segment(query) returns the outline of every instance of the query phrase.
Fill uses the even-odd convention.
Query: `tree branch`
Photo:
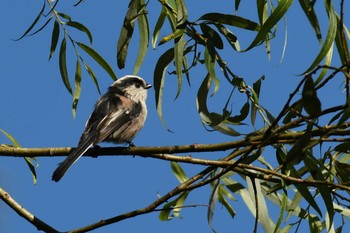
[[[5,190],[0,187],[0,198],[11,208],[15,211],[17,212],[17,214],[21,216],[36,227],[39,230],[46,232],[55,233],[59,233],[59,231],[58,231],[36,217],[13,199]]]

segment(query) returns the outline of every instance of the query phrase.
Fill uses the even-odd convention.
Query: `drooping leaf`
[[[310,24],[315,32],[316,36],[320,43],[321,43],[322,39],[322,36],[320,26],[318,20],[317,15],[310,1],[306,0],[299,0],[299,3],[308,19]]]
[[[259,98],[261,85],[261,81],[265,79],[265,77],[264,75],[256,81],[253,85],[252,94],[253,98],[251,108],[251,121],[254,126],[256,118],[256,113],[258,109],[259,103]]]
[[[187,181],[188,179],[188,177],[182,168],[179,164],[180,163],[175,162],[171,162],[171,168],[174,174],[181,184],[182,183],[183,183]]]
[[[147,15],[145,12],[141,12],[137,19],[140,37],[139,41],[139,49],[138,53],[134,67],[134,74],[137,74],[143,62],[147,52],[149,44],[149,39],[150,35],[149,30],[149,25]],[[144,0],[141,0],[141,5],[145,5]]]
[[[33,180],[33,183],[36,184],[37,180],[37,176],[35,168],[35,165],[33,163],[34,160],[37,164],[37,161],[35,157],[24,157],[25,161],[29,168],[31,172]],[[13,146],[18,147],[16,148],[20,148],[22,147],[18,141],[11,135],[4,130],[2,129],[0,129],[1,132],[12,142]]]
[[[66,59],[66,38],[64,37],[61,43],[59,57],[59,67],[61,76],[64,84],[67,90],[72,94],[72,89],[70,85],[67,68]]]
[[[22,33],[24,34],[17,39],[13,39],[16,41],[20,40],[26,36],[27,36],[30,31],[32,30],[39,20],[43,14],[43,13],[45,9],[46,2],[44,1],[43,0],[43,5],[41,9],[36,17],[32,23],[28,28],[24,33]]]
[[[329,17],[329,23],[327,35],[320,51],[313,62],[312,63],[306,70],[302,75],[308,74],[309,73],[317,67],[328,53],[335,39],[337,31],[337,17],[333,7],[331,3],[327,8],[327,10]]]
[[[67,20],[66,25],[72,27],[85,33],[87,36],[89,40],[89,43],[92,44],[93,40],[92,35],[88,28],[84,25],[78,22],[72,21],[68,21]]]
[[[154,84],[153,84],[155,92],[155,99],[157,112],[160,119],[164,127],[167,128],[163,117],[162,102],[164,84],[164,80],[165,72],[168,66],[174,58],[174,50],[175,49],[171,48],[168,50],[160,56],[157,62],[154,72]]]
[[[263,25],[259,28],[259,32],[258,33],[252,42],[244,51],[247,51],[251,49],[259,44],[266,39],[268,34],[271,30],[285,14],[291,5],[293,1],[294,0],[283,0],[279,1],[278,5],[273,11],[269,17],[266,20]]]
[[[96,87],[99,94],[101,94],[100,88],[98,82],[98,81],[93,71],[90,67],[89,65],[84,62],[83,63],[84,67],[92,79]]]
[[[184,35],[183,35],[175,39],[174,52],[174,60],[176,71],[178,83],[178,87],[175,99],[178,98],[179,95],[181,91],[182,85],[182,71],[184,56],[184,50],[185,44]]]
[[[52,32],[51,43],[50,49],[49,60],[50,60],[54,53],[56,49],[59,37],[60,31],[60,27],[58,22],[57,19],[54,23],[54,27]]]
[[[183,204],[185,201],[189,193],[190,192],[182,192],[175,200],[171,201],[164,205],[164,206],[162,209],[162,210],[159,215],[159,219],[162,221],[168,221],[174,218],[175,217],[179,217]],[[173,214],[171,216],[171,213],[173,210]]]
[[[249,109],[250,105],[249,102],[246,102],[242,107],[240,111],[240,114],[232,117],[227,117],[229,118],[225,119],[232,123],[239,123],[243,121],[247,117],[249,113]]]
[[[228,29],[223,25],[221,24],[214,24],[222,35],[224,35],[224,36],[233,49],[237,51],[240,51],[240,45],[237,37]]]
[[[213,185],[211,194],[209,198],[209,203],[207,213],[207,220],[210,227],[214,233],[216,233],[216,232],[213,226],[212,222],[214,214],[215,206],[218,199],[218,193],[219,189],[220,179],[217,179]]]
[[[160,46],[161,45],[172,40],[174,40],[178,38],[179,37],[183,36],[184,32],[184,29],[182,28],[178,29],[177,29],[169,35],[168,36],[164,36],[160,41],[158,45]]]
[[[227,25],[233,26],[244,29],[255,31],[259,31],[260,29],[260,25],[255,22],[252,21],[235,15],[218,13],[208,13],[203,15],[197,20],[199,20],[210,21],[214,23],[226,24]]]
[[[75,77],[75,86],[74,90],[73,99],[72,110],[73,118],[75,118],[76,114],[76,112],[80,96],[81,92],[81,76],[82,78],[81,69],[81,65],[79,61],[79,58],[77,58],[76,66]]]
[[[103,57],[92,48],[80,42],[77,42],[78,46],[83,49],[86,53],[90,55],[90,57],[94,59],[110,76],[113,80],[117,80],[117,76],[116,75],[111,67]]]
[[[216,31],[206,24],[205,23],[201,23],[200,26],[202,32],[206,39],[207,38],[211,42],[213,46],[219,49],[223,49],[224,45],[223,46],[223,42],[220,36]]]
[[[131,0],[129,4],[128,10],[124,19],[123,26],[121,30],[117,45],[117,62],[119,69],[123,69],[125,67],[125,63],[127,55],[128,48],[134,31],[134,26],[135,20],[138,16],[138,10],[140,7],[139,0]]]
[[[315,85],[311,76],[306,79],[302,92],[302,97],[303,105],[305,110],[311,117],[315,117],[319,115],[321,112],[321,102],[317,96]]]
[[[331,190],[328,186],[322,185],[317,185],[318,190],[320,193],[323,199],[324,203],[326,207],[330,225],[333,225],[333,220],[335,212],[334,213],[333,201],[332,197]],[[324,177],[324,176],[321,171],[326,169],[322,163],[323,168],[321,167],[319,168],[317,164],[318,163],[315,158],[311,155],[312,156],[307,156],[304,160],[304,162],[306,166],[315,180],[325,181],[329,178]]]
[[[154,50],[156,48],[156,44],[160,33],[160,31],[165,21],[167,14],[166,15],[166,11],[163,6],[159,17],[157,21],[153,32],[152,41],[152,46]]]

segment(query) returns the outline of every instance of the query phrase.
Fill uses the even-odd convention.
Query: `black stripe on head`
[[[128,76],[120,79],[112,85],[122,89],[126,88],[133,85],[137,85],[141,87],[146,88],[146,84],[144,80],[136,76]]]

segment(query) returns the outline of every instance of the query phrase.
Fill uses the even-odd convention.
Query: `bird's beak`
[[[152,85],[151,84],[147,84],[146,87],[146,89],[148,89],[152,87]]]

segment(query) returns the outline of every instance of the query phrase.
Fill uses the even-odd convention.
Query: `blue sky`
[[[62,231],[74,229],[107,218],[148,205],[160,195],[165,194],[179,183],[171,172],[169,162],[147,159],[120,156],[122,157],[81,158],[58,184],[51,181],[52,172],[63,158],[39,158],[39,165],[36,169],[38,176],[37,184],[33,185],[31,175],[23,159],[1,157],[0,170],[0,186],[9,192],[18,202],[45,222]],[[42,5],[37,1],[3,1],[0,5],[3,10],[0,18],[3,23],[0,41],[1,58],[0,71],[1,77],[0,96],[2,108],[0,116],[0,127],[16,138],[23,147],[63,147],[76,146],[87,119],[99,95],[88,75],[83,73],[83,87],[76,118],[72,117],[71,104],[72,98],[64,87],[60,77],[57,54],[48,62],[52,25],[36,35],[17,41],[11,40],[19,37],[31,23]],[[284,38],[284,25],[280,22],[278,35],[272,43],[271,61],[268,61],[263,45],[246,53],[239,54],[229,49],[223,53],[229,65],[235,73],[245,78],[249,86],[264,74],[266,78],[262,85],[261,104],[276,115],[301,77],[296,75],[302,73],[310,65],[320,48],[315,36],[296,1],[287,14],[288,34],[288,42],[284,60],[280,63]],[[156,113],[155,105],[154,90],[150,89],[148,100],[149,115],[145,127],[134,140],[135,145],[146,146],[179,145],[197,143],[215,143],[228,141],[236,139],[216,132],[208,132],[203,128],[196,110],[195,97],[201,81],[205,76],[204,67],[197,67],[191,75],[192,87],[185,84],[179,98],[174,101],[176,82],[173,76],[167,77],[164,98],[164,116],[167,126],[175,133],[170,133],[164,129]],[[70,15],[73,19],[86,25],[91,31],[94,37],[93,47],[112,65],[118,77],[132,73],[137,50],[137,38],[133,39],[125,70],[117,70],[115,56],[116,44],[127,6],[126,0],[118,4],[113,1],[96,2],[87,1],[74,8],[68,3],[61,1],[58,10]],[[94,231],[97,232],[194,232],[212,232],[207,224],[205,207],[183,209],[182,218],[166,222],[159,221],[157,212],[134,218]],[[218,203],[214,218],[214,227],[220,232],[252,232],[254,219],[242,202],[240,197],[236,196],[238,201],[231,203],[238,214],[233,221],[222,207]],[[20,217],[0,201],[0,232],[38,232],[35,228]],[[187,3],[190,20],[194,20],[207,11],[229,13],[234,11],[233,1],[207,1],[194,0]],[[153,72],[158,57],[166,50],[168,45],[163,45],[154,50],[150,49],[138,75],[153,84]],[[191,193],[185,204],[207,204],[210,194],[210,187],[205,187]],[[229,94],[223,81],[219,93],[210,100],[210,108],[221,110],[225,102],[220,102]],[[98,66],[93,66],[99,80],[102,93],[112,83],[112,79]],[[152,31],[159,11],[159,2],[150,0],[148,9]],[[242,16],[256,19],[254,7],[242,1],[242,9],[237,13]],[[254,36],[237,30],[242,49],[247,47]],[[200,166],[183,165],[189,176],[201,170]],[[222,158],[226,153],[202,154],[203,158]],[[340,97],[330,92],[323,93],[330,103]],[[233,111],[239,112],[240,107],[234,107],[242,100],[232,99]],[[321,20],[324,36],[328,21]],[[249,126],[236,129],[248,132],[254,130]],[[0,134],[0,143],[10,143],[5,137]],[[338,91],[341,87],[341,79],[333,85]],[[170,34],[170,29],[161,31],[161,37]],[[271,209],[276,222],[278,212],[276,208]],[[72,69],[76,63],[72,62],[68,67]],[[74,57],[74,53],[70,52],[68,56]],[[316,6],[322,9],[323,3]],[[349,24],[348,14],[345,22]],[[79,38],[80,34],[73,34]]]

